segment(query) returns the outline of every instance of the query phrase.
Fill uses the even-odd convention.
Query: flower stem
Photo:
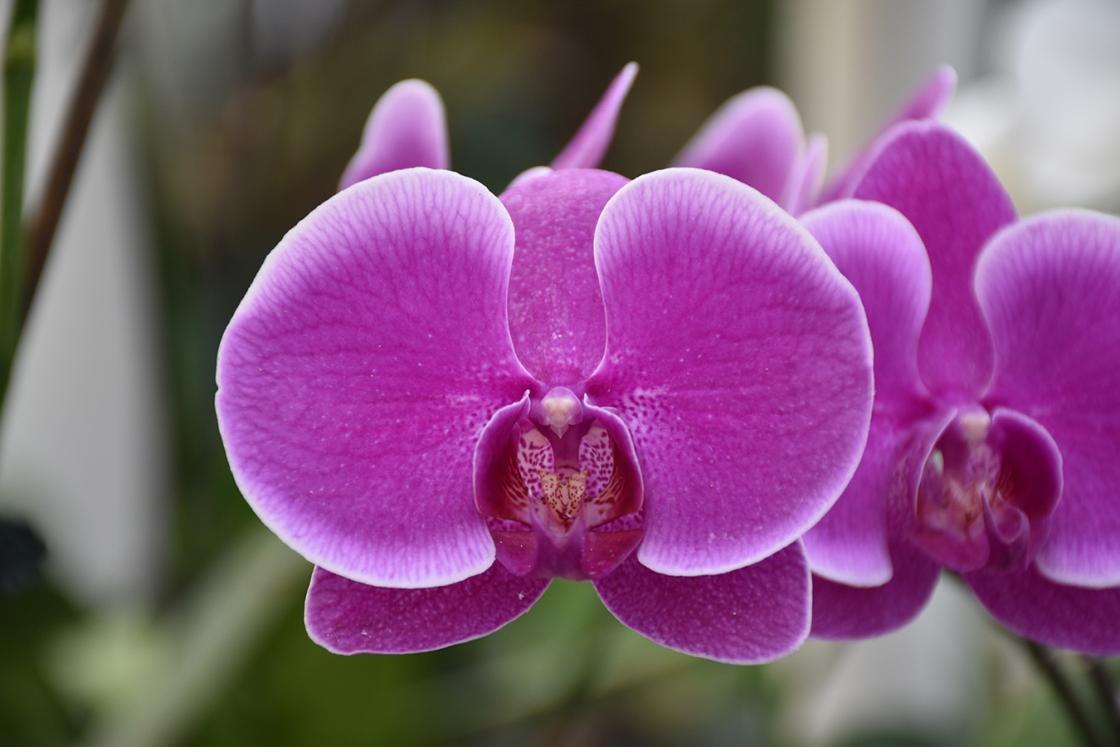
[[[116,40],[129,0],[104,0],[83,63],[75,89],[66,113],[61,136],[55,147],[44,191],[33,215],[29,216],[27,235],[27,266],[23,281],[24,291],[20,308],[20,323],[25,322],[36,293],[97,105],[108,79],[114,57]]]
[[[0,174],[0,303],[0,403],[7,389],[21,326],[20,313],[22,302],[21,286],[23,274],[23,237],[22,224],[29,109],[36,59],[36,27],[38,8],[38,0],[14,0],[4,53],[2,143]]]
[[[1080,701],[1069,677],[1061,668],[1048,649],[1029,640],[1019,639],[1039,672],[1046,679],[1064,707],[1069,720],[1081,738],[1083,744],[1090,747],[1104,744],[1097,736],[1088,713]]]
[[[1083,657],[1086,664],[1094,690],[1105,711],[1108,724],[1113,738],[1120,744],[1120,697],[1118,697],[1117,686],[1104,663],[1098,659],[1088,656]]]

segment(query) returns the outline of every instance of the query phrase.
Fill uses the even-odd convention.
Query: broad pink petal
[[[894,116],[890,118],[873,139],[824,189],[821,202],[825,203],[851,196],[860,178],[881,147],[886,133],[896,125],[910,121],[936,118],[942,112],[954,93],[957,81],[957,75],[954,69],[948,66],[941,66],[920,86]]]
[[[632,62],[626,65],[611,82],[604,94],[572,139],[550,165],[555,169],[582,168],[594,168],[599,165],[611,142],[620,110],[638,72],[638,63]]]
[[[802,215],[801,222],[819,242],[832,261],[858,292],[867,317],[874,349],[876,411],[896,411],[924,394],[917,361],[919,336],[929,308],[932,284],[930,263],[920,236],[900,212],[881,204],[846,199]]]
[[[792,652],[805,640],[809,630],[810,580],[807,561],[798,542],[760,562],[725,574],[693,577],[666,576],[651,571],[632,557],[611,574],[594,582],[596,588],[608,609],[626,626],[662,645],[693,655],[730,663],[749,664],[768,662]]]
[[[604,209],[596,236],[596,259],[603,288],[607,322],[607,355],[588,383],[588,393],[598,405],[617,408],[634,435],[645,483],[646,534],[638,558],[652,570],[672,575],[702,575],[726,572],[757,561],[792,543],[825,513],[853,474],[866,438],[871,408],[871,355],[869,333],[857,295],[813,239],[793,218],[752,189],[722,175],[693,169],[670,169],[642,176],[622,188]]]
[[[497,563],[483,573],[451,585],[418,589],[396,589],[363,585],[320,568],[315,569],[305,603],[305,622],[310,638],[329,651],[340,654],[376,653],[409,653],[432,650],[475,639],[495,631],[526,612],[550,585],[548,579],[517,577]]]
[[[895,487],[901,448],[913,423],[925,413],[922,401],[924,391],[917,368],[917,342],[929,303],[931,282],[929,263],[918,234],[896,210],[876,203],[847,200],[829,204],[803,216],[802,221],[860,295],[868,320],[874,349],[875,405],[869,437],[859,468],[835,506],[805,535],[805,545],[815,574],[856,586],[878,586],[891,579],[891,565],[887,547],[886,518],[888,492]]]
[[[277,535],[312,562],[362,583],[399,587],[445,585],[482,572],[494,561],[494,546],[472,499],[471,456],[479,433],[494,411],[519,398],[533,382],[514,357],[506,319],[506,295],[513,250],[513,225],[499,201],[476,182],[450,172],[417,169],[389,173],[367,180],[332,197],[291,230],[266,260],[225,332],[218,355],[217,417],[233,473],[248,503]]]
[[[892,578],[892,567],[888,549],[887,524],[887,505],[890,492],[896,488],[900,452],[906,439],[906,423],[893,416],[876,414],[872,420],[868,441],[858,469],[839,499],[823,518],[803,536],[806,549],[814,574],[839,582],[855,586],[880,586]]]
[[[1051,646],[1071,649],[1092,655],[1113,656],[1120,653],[1120,588],[1114,587],[1096,589],[1062,585],[1046,578],[1033,567],[1019,573],[982,572],[967,574],[965,578],[987,610],[1001,623],[1020,636]]]
[[[872,637],[896,630],[911,621],[924,608],[932,593],[940,571],[939,566],[903,539],[892,546],[891,559],[894,572],[890,582],[878,587],[854,587],[813,576],[813,592],[812,637],[834,640],[846,640]]]
[[[1006,193],[981,157],[955,132],[935,122],[915,122],[899,126],[890,134],[854,192],[857,198],[881,202],[896,208],[913,224],[925,245],[932,267],[933,286],[929,313],[919,341],[919,367],[925,383],[936,396],[973,398],[981,394],[992,373],[992,345],[972,291],[972,271],[981,247],[994,232],[1015,219],[1015,211]]]
[[[1038,421],[1055,440],[1063,458],[1064,487],[1061,500],[1051,518],[1049,538],[1035,561],[1040,572],[1056,582],[1092,587],[1120,586],[1120,461],[1117,457],[1120,428],[1120,219],[1084,211],[1065,211],[1026,219],[998,235],[986,248],[977,266],[976,292],[992,334],[996,352],[996,374],[986,400],[1017,409]]]
[[[510,330],[516,351],[523,364],[541,381],[552,384],[567,384],[585,380],[603,356],[605,338],[602,298],[594,262],[593,243],[595,228],[605,203],[628,180],[611,172],[583,169],[566,169],[540,175],[511,187],[501,197],[514,222],[517,247],[510,279]]]
[[[801,150],[804,137],[799,116],[793,104],[784,93],[770,87],[761,87],[748,90],[728,100],[707,121],[674,161],[674,165],[706,169],[727,175],[754,188],[777,202],[782,199]]]
[[[805,148],[799,156],[790,176],[781,204],[793,215],[799,215],[810,208],[814,203],[821,186],[827,159],[827,139],[819,133],[811,135]]]
[[[411,79],[394,84],[376,103],[367,122],[360,147],[349,163],[340,182],[340,189],[381,173],[413,167],[425,167],[437,169],[448,169],[450,161],[445,111],[439,93],[429,84],[421,80]]]

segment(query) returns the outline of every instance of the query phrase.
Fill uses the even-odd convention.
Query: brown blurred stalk
[[[53,155],[45,188],[35,211],[29,218],[27,232],[27,264],[20,321],[25,322],[34,298],[77,167],[96,107],[108,79],[114,56],[116,39],[129,0],[104,0],[73,96],[66,113],[64,128]]]
[[[51,159],[45,188],[37,206],[23,225],[23,190],[27,123],[35,56],[34,32],[38,6],[37,0],[15,0],[5,56],[3,201],[0,236],[0,397],[0,412],[7,393],[19,339],[34,299],[78,164],[96,107],[107,80],[114,56],[116,38],[129,0],[104,0],[64,121],[61,135]]]

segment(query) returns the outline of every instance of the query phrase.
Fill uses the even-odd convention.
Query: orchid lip
[[[1060,458],[1052,441],[1039,424],[1012,410],[997,410],[993,414],[976,406],[959,410],[937,439],[924,465],[917,490],[912,538],[926,553],[946,567],[959,572],[1024,570],[1032,561],[1045,538],[1049,519],[1061,494]]]
[[[476,503],[494,538],[499,560],[514,574],[583,579],[598,577],[614,569],[635,549],[643,534],[641,515],[641,482],[628,432],[617,416],[579,399],[568,387],[553,387],[540,399],[528,396],[494,414],[480,439],[475,457]]]

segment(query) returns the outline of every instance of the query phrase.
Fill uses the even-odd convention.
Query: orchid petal
[[[694,577],[665,576],[651,571],[631,557],[612,573],[594,583],[608,610],[625,625],[661,645],[693,655],[730,663],[749,664],[771,661],[793,651],[805,640],[809,630],[810,582],[807,560],[798,542],[760,562],[725,574]]]
[[[848,640],[877,636],[900,628],[912,620],[926,605],[936,584],[940,570],[939,566],[917,548],[903,539],[891,544],[891,563],[894,570],[891,580],[882,586],[872,587],[854,587],[814,576],[813,588],[812,637],[833,640]]]
[[[356,581],[397,588],[448,584],[485,571],[494,560],[494,545],[473,503],[471,485],[472,452],[480,431],[496,409],[518,399],[533,382],[514,357],[506,319],[506,294],[513,249],[513,227],[499,201],[478,183],[450,172],[415,169],[376,176],[334,196],[297,225],[269,255],[225,332],[218,357],[217,418],[233,472],[245,498],[268,527],[311,562]]]
[[[871,142],[853,158],[840,174],[831,181],[823,191],[821,202],[825,203],[851,196],[857,184],[882,145],[886,134],[895,126],[905,122],[937,118],[951,99],[957,85],[957,74],[951,66],[941,66],[918,88],[894,116],[890,118]]]
[[[595,403],[616,408],[633,433],[645,480],[645,536],[638,558],[651,570],[672,575],[719,574],[755,562],[790,544],[822,516],[852,476],[866,439],[871,407],[871,350],[866,321],[856,294],[809,234],[788,214],[750,188],[724,176],[694,169],[669,169],[640,177],[622,188],[604,209],[594,243],[607,317],[607,354],[586,388]]]
[[[637,63],[631,62],[626,65],[612,81],[603,95],[572,139],[550,165],[555,169],[584,168],[594,168],[599,165],[612,140],[619,113],[639,69]]]
[[[874,364],[876,411],[897,412],[925,394],[918,368],[918,339],[929,308],[932,284],[930,263],[919,235],[902,215],[890,207],[876,203],[847,200],[830,204],[802,216],[801,222],[819,242],[834,264],[858,292],[867,317],[874,350]]]
[[[859,586],[878,586],[892,578],[886,531],[887,493],[895,487],[899,454],[911,423],[921,415],[923,390],[917,368],[917,342],[929,303],[931,282],[929,263],[918,234],[897,211],[880,204],[848,200],[829,204],[802,217],[802,221],[860,295],[868,320],[874,350],[875,404],[869,437],[859,468],[835,506],[805,536],[806,549],[815,573],[838,582]]]
[[[1033,543],[1048,536],[1048,523],[1064,492],[1063,477],[1063,460],[1060,449],[1050,433],[1039,423],[1020,412],[1003,407],[994,407],[991,417],[990,434],[998,446],[1004,471],[1015,480],[1013,497],[1015,507],[1029,521]]]
[[[776,201],[782,198],[799,155],[804,137],[796,107],[784,93],[770,87],[757,87],[744,92],[728,100],[712,115],[674,161],[674,165],[701,168],[727,175],[754,188]]]
[[[498,563],[484,573],[451,585],[418,589],[397,589],[363,585],[320,568],[315,569],[306,599],[305,620],[309,635],[316,643],[336,654],[379,653],[409,653],[433,650],[475,639],[493,632],[526,612],[541,596],[549,584],[547,579],[518,577],[508,572]]]
[[[952,130],[933,122],[913,122],[894,129],[856,188],[855,197],[884,203],[899,210],[914,226],[925,245],[932,267],[933,286],[928,316],[919,341],[918,360],[924,382],[935,395],[976,397],[984,390],[992,371],[992,345],[972,291],[971,280],[976,257],[985,241],[1000,228],[1015,219],[1014,209],[1002,186],[977,152]]]
[[[421,80],[411,79],[394,84],[376,103],[366,124],[361,145],[349,163],[340,182],[340,190],[378,174],[413,167],[448,169],[450,160],[445,111],[439,93],[429,84]]]
[[[882,416],[877,413],[873,417],[867,444],[858,469],[836,503],[821,520],[804,535],[805,548],[815,574],[844,584],[863,587],[878,586],[888,582],[892,576],[892,566],[889,554],[887,531],[887,504],[892,490],[896,490],[898,461],[905,437],[904,424],[892,416]]]
[[[1113,656],[1120,652],[1120,587],[1094,589],[1060,584],[1048,579],[1032,567],[1025,571],[1013,573],[992,571],[967,574],[964,577],[985,607],[997,620],[1020,636],[1051,646],[1071,649],[1092,655]]]
[[[1049,536],[1036,560],[1039,572],[1056,582],[1091,587],[1120,586],[1120,462],[1116,457],[1120,429],[1120,219],[1082,210],[1046,214],[1023,221],[995,236],[982,255],[976,271],[976,293],[996,346],[996,372],[987,400],[1019,410],[1038,421],[1054,439],[1062,455],[1064,482],[1061,500],[1050,519]]]
[[[827,159],[827,140],[822,134],[814,134],[809,139],[804,150],[799,156],[790,176],[782,203],[785,208],[793,215],[799,215],[812,206],[820,190]]]
[[[895,125],[908,121],[936,118],[942,113],[954,94],[958,80],[957,72],[950,66],[944,65],[938,67],[922,85],[917,88],[910,98],[884,127],[884,131]]]
[[[536,176],[509,189],[501,198],[514,222],[517,246],[510,278],[510,331],[519,360],[542,382],[570,383],[584,380],[601,360],[605,342],[604,312],[592,247],[595,229],[604,204],[628,180],[612,172],[581,169],[566,169]]]
[[[528,182],[539,177],[553,173],[555,170],[548,166],[535,166],[524,170],[515,177],[506,188],[507,192]]]

